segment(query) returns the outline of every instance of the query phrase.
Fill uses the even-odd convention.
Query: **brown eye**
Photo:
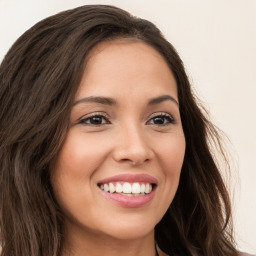
[[[106,119],[107,118],[101,115],[93,115],[95,116],[91,116],[83,119],[78,123],[85,124],[98,126],[101,125],[107,124],[110,122]]]
[[[157,126],[172,124],[170,123],[174,123],[174,119],[168,114],[160,114],[162,115],[157,115],[150,119],[147,123],[151,125],[159,125]]]

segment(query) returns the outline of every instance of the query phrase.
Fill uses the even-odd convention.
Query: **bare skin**
[[[96,256],[100,255],[113,256],[155,256],[154,228],[161,219],[171,203],[177,190],[182,165],[185,151],[185,140],[181,123],[178,103],[177,86],[172,73],[162,56],[151,47],[139,41],[127,40],[117,40],[101,43],[93,49],[88,59],[82,80],[76,96],[70,119],[70,128],[63,146],[59,154],[55,167],[52,171],[52,183],[55,195],[65,215],[65,239],[63,247],[63,256]],[[128,178],[135,177],[130,184],[137,183],[142,187],[142,183],[148,183],[152,188],[151,192],[139,194],[130,194],[130,196],[141,196],[139,203],[135,204],[127,194],[132,192],[127,192],[120,194],[121,202],[112,200],[113,193],[103,189],[104,179],[111,180],[113,176],[126,174]],[[158,249],[159,255],[164,256],[165,253]],[[150,181],[150,176],[155,182]],[[123,177],[120,183],[124,183]]]

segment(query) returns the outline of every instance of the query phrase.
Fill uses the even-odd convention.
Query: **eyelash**
[[[104,113],[98,112],[100,113],[94,113],[82,119],[78,122],[79,124],[95,126],[99,126],[109,124],[111,124],[107,115]],[[175,121],[173,117],[170,114],[166,113],[155,113],[154,116],[149,119],[146,123],[146,124],[151,125],[164,126],[175,123]],[[100,123],[92,123],[93,119],[97,118],[97,121],[100,121]],[[160,120],[160,123],[151,123],[151,121],[155,121],[154,120],[159,122]],[[104,123],[101,122],[104,120]],[[95,119],[94,121],[96,121]]]
[[[95,113],[94,113],[86,117],[81,119],[78,123],[81,124],[85,125],[98,126],[107,124],[111,124],[110,123],[108,116],[105,113],[97,112]],[[90,122],[89,124],[88,121],[92,121],[93,119],[94,118],[98,118],[98,121],[100,118],[101,122],[103,120],[106,122],[104,123],[99,123],[94,124]]]
[[[155,113],[154,116],[149,119],[149,121],[147,121],[147,124],[151,121],[155,119],[155,121],[158,117],[158,121],[163,121],[163,123],[158,124],[154,124],[154,123],[151,125],[164,126],[171,124],[174,124],[175,122],[174,118],[169,114],[167,113]]]

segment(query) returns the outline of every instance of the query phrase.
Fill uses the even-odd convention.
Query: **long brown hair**
[[[0,190],[0,238],[2,249],[1,256],[47,256],[51,255],[60,256],[63,237],[62,225],[63,221],[61,210],[54,198],[50,181],[50,166],[59,152],[68,129],[71,106],[85,66],[86,57],[92,48],[100,42],[117,38],[135,38],[152,46],[163,56],[173,73],[177,82],[181,116],[186,142],[186,151],[178,191],[167,212],[155,229],[156,240],[160,248],[169,254],[183,255],[232,256],[238,255],[232,238],[231,211],[229,197],[219,170],[210,149],[210,139],[219,141],[219,135],[199,106],[193,94],[181,60],[173,47],[153,24],[148,21],[134,17],[119,8],[102,5],[88,5],[60,13],[41,21],[22,35],[10,49],[0,66]]]

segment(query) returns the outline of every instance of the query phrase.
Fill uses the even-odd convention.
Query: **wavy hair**
[[[14,44],[6,55],[0,66],[0,214],[0,240],[2,248],[0,256],[60,256],[63,238],[63,215],[54,197],[50,181],[50,167],[61,148],[69,126],[69,117],[72,104],[86,64],[86,58],[92,48],[101,42],[118,38],[132,38],[143,42],[151,46],[163,56],[173,73],[177,83],[181,118],[186,141],[186,151],[179,186],[175,197],[168,210],[155,229],[155,237],[160,248],[168,254],[197,256],[201,255],[214,256],[238,256],[232,236],[231,209],[228,193],[211,149],[211,141],[219,142],[220,138],[216,130],[200,107],[193,93],[182,62],[174,47],[167,41],[156,26],[146,20],[134,17],[125,11],[112,6],[100,5],[87,5],[60,13],[45,19],[35,25],[23,34]]]

